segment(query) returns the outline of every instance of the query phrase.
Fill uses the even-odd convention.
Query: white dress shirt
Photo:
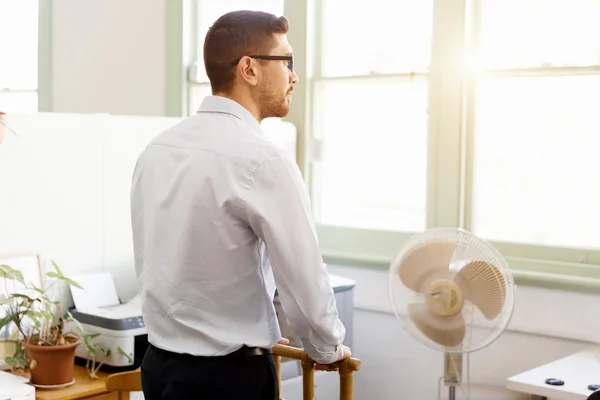
[[[155,138],[139,157],[132,179],[131,208],[135,262],[142,302],[142,311],[150,343],[167,351],[207,356],[226,355],[244,345],[271,348],[282,338],[273,302],[276,287],[289,324],[313,359],[320,363],[330,363],[342,357],[345,329],[339,318],[332,288],[320,254],[307,191],[296,163],[266,137],[256,119],[238,103],[223,97],[210,96],[205,98],[197,114],[184,120]]]

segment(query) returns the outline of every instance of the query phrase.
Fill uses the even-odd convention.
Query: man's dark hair
[[[235,69],[234,63],[242,57],[252,55],[267,55],[274,45],[274,34],[284,34],[288,32],[289,26],[287,19],[283,16],[279,17],[266,12],[241,10],[228,13],[218,18],[208,31],[204,43],[204,62],[207,75],[210,81],[213,94],[217,92],[228,92],[234,83]]]

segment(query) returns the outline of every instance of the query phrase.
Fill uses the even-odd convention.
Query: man
[[[131,207],[135,262],[141,293],[143,315],[151,344],[141,367],[145,400],[226,399],[278,399],[277,381],[270,349],[277,343],[288,343],[281,335],[273,303],[275,286],[290,324],[319,368],[351,355],[349,349],[342,345],[345,329],[338,317],[334,296],[319,250],[306,189],[296,164],[261,131],[260,122],[267,117],[285,117],[289,111],[293,86],[299,79],[293,70],[292,50],[287,40],[288,21],[263,12],[239,11],[227,14],[218,19],[207,33],[204,45],[204,60],[213,95],[205,98],[198,112],[155,138],[139,157],[132,180]]]

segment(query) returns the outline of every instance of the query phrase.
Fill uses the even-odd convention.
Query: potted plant
[[[60,301],[53,300],[48,294],[53,285],[59,282],[65,282],[71,286],[82,288],[79,284],[66,277],[56,263],[52,262],[55,270],[47,273],[46,277],[52,279],[52,284],[44,288],[38,288],[33,284],[25,281],[21,272],[7,265],[0,265],[0,277],[8,280],[17,282],[21,287],[18,292],[0,296],[0,304],[5,312],[5,316],[0,318],[0,330],[7,327],[12,330],[9,339],[16,343],[16,350],[13,356],[5,358],[5,362],[9,364],[13,369],[29,369],[31,376],[31,383],[40,386],[48,386],[65,385],[73,382],[73,374],[75,350],[82,340],[79,334],[65,331],[65,323],[71,316],[65,317],[62,311]]]

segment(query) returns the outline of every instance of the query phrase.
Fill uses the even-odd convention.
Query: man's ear
[[[250,57],[243,57],[240,61],[237,67],[241,77],[247,83],[252,86],[256,86],[258,83],[258,79],[256,65]]]

